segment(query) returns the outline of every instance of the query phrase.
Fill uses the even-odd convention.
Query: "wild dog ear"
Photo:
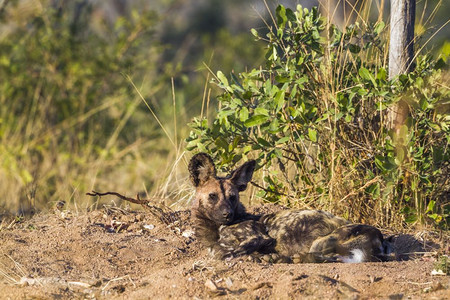
[[[216,171],[213,160],[208,154],[204,153],[198,153],[191,158],[188,168],[190,175],[190,179],[192,183],[195,187],[202,185],[208,181],[212,177],[216,177]]]
[[[240,192],[245,190],[252,177],[255,168],[256,162],[255,160],[252,160],[245,163],[237,169],[231,174],[231,180],[237,187]]]

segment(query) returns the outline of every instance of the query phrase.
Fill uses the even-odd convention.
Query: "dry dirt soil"
[[[332,263],[322,264],[272,264],[267,256],[260,261],[250,261],[248,257],[224,261],[214,260],[193,236],[189,211],[164,213],[164,222],[160,221],[161,214],[148,211],[131,211],[113,207],[106,207],[100,210],[78,214],[57,210],[52,213],[39,214],[26,221],[15,220],[10,223],[3,222],[0,231],[0,299],[158,299],[179,298],[202,299],[208,298],[277,299],[333,299],[337,298],[352,299],[450,299],[450,277],[445,275],[432,275],[437,255],[448,254],[448,241],[423,232],[418,235],[400,235],[395,241],[397,258],[405,258],[409,256],[409,260],[399,261],[353,264]],[[404,253],[417,251],[428,252],[413,257]],[[257,212],[267,208],[253,208]]]

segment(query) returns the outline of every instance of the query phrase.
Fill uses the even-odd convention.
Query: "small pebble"
[[[151,230],[155,228],[156,227],[152,224],[147,224],[143,225],[143,228],[147,230]]]
[[[292,263],[297,264],[302,263],[302,260],[300,255],[299,254],[295,254],[291,257]]]
[[[231,278],[229,277],[228,276],[225,280],[225,284],[226,284],[228,288],[232,288],[231,287],[233,284],[233,282]]]
[[[271,260],[271,256],[268,254],[266,254],[262,256],[261,259],[265,262],[270,262]]]
[[[292,261],[294,264],[298,264],[302,263],[302,260],[298,258],[293,258]]]
[[[271,256],[271,260],[275,262],[279,260],[280,256],[280,255],[276,253],[272,253]]]
[[[188,238],[192,237],[194,235],[194,231],[190,230],[185,230],[184,232],[183,230],[182,236]]]
[[[206,287],[210,290],[214,292],[218,290],[217,286],[216,285],[212,280],[208,279],[205,282],[205,287]]]

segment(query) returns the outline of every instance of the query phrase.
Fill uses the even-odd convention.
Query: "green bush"
[[[214,80],[224,92],[218,97],[219,107],[215,120],[195,119],[190,125],[192,129],[187,146],[188,150],[206,151],[213,155],[225,172],[242,160],[256,157],[263,179],[257,184],[260,188],[258,195],[267,201],[281,203],[294,207],[321,208],[328,209],[359,222],[371,222],[383,225],[399,225],[403,222],[430,221],[446,226],[448,221],[449,207],[445,207],[450,192],[449,175],[449,163],[450,119],[448,115],[449,90],[444,83],[445,62],[425,56],[417,56],[415,72],[391,80],[387,78],[386,58],[387,40],[384,23],[364,26],[357,23],[347,27],[343,33],[331,24],[327,24],[315,8],[309,10],[298,7],[295,12],[280,5],[276,11],[276,23],[266,36],[262,36],[255,30],[251,30],[256,38],[267,42],[266,65],[261,68],[227,77],[220,70]],[[386,127],[387,112],[399,101],[407,101],[412,114],[398,136]]]

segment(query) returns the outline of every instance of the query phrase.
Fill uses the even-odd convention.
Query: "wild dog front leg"
[[[219,229],[219,237],[218,244],[227,255],[225,255],[234,257],[249,254],[256,252],[264,252],[266,253],[274,251],[273,247],[274,247],[275,240],[267,235],[265,225],[255,220],[247,220],[239,223],[227,226],[221,226]]]

